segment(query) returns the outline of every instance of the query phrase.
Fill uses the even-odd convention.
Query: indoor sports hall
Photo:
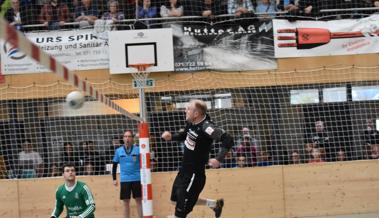
[[[134,163],[140,166],[143,218],[161,218],[174,217],[175,207],[170,200],[174,180],[182,166],[183,157],[190,149],[191,133],[188,129],[188,111],[194,99],[203,100],[207,108],[207,117],[233,139],[218,168],[205,163],[206,183],[199,197],[210,199],[224,199],[221,218],[379,218],[379,1],[375,0],[76,0],[5,0],[1,4],[0,39],[0,218],[34,218],[51,217],[55,207],[57,187],[65,183],[63,167],[68,162],[75,165],[76,179],[85,183],[90,189],[96,206],[94,218],[124,218],[124,206],[120,198],[120,187],[112,184],[112,174],[120,178],[120,168],[114,168],[115,152],[126,144],[123,134],[129,129],[133,134],[133,143],[139,150],[139,156],[133,156]],[[214,211],[205,206],[196,205],[187,217],[192,218],[215,218]],[[189,134],[182,140],[166,142],[161,135],[166,131]],[[217,158],[224,144],[216,139],[209,151],[209,159]],[[138,217],[136,202],[130,200],[130,217]],[[206,129],[202,134],[211,134],[213,130]],[[66,217],[66,208],[59,217]]]

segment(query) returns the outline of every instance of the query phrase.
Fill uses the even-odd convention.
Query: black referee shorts
[[[171,195],[171,201],[176,202],[175,215],[176,216],[181,218],[185,218],[192,210],[196,203],[200,194],[204,187],[206,181],[206,177],[204,173],[196,174],[190,174],[178,173],[173,184]]]
[[[120,193],[120,199],[122,200],[126,200],[131,198],[131,194],[133,194],[133,198],[139,198],[142,196],[141,189],[141,185],[140,181],[134,181],[132,182],[121,182],[120,185],[121,186]]]

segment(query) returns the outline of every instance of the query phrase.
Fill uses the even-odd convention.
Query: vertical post
[[[153,218],[153,211],[152,188],[151,174],[150,163],[150,157],[149,134],[149,128],[147,122],[141,122],[139,125],[139,130],[140,164],[141,181],[142,195],[142,200],[143,218]]]
[[[140,113],[140,117],[143,122],[147,122],[146,113],[145,96],[144,87],[146,83],[146,79],[142,79],[140,82],[139,94],[139,98],[140,102],[139,101]]]

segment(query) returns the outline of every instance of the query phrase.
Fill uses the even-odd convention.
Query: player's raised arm
[[[187,126],[186,129],[182,129],[177,133],[173,134],[172,133],[168,131],[164,131],[161,137],[165,140],[168,141],[184,141],[186,138],[187,134],[186,130],[187,130]]]

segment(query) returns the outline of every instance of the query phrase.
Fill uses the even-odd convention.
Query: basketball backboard
[[[165,28],[163,29],[130,30],[122,31],[113,31],[109,32],[109,43],[110,73],[115,74],[134,73],[138,70],[130,65],[143,64],[153,64],[148,69],[149,72],[174,71],[173,45],[172,28]]]

